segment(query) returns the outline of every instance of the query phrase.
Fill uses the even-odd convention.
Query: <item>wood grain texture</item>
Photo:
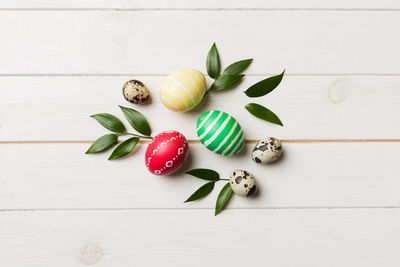
[[[400,77],[319,76],[286,76],[279,87],[269,95],[259,98],[249,98],[242,91],[264,77],[247,77],[237,88],[221,93],[210,93],[199,107],[189,113],[179,113],[173,112],[164,107],[159,98],[159,89],[165,76],[122,76],[120,77],[0,77],[0,141],[85,141],[94,140],[108,131],[89,116],[101,112],[107,112],[117,115],[128,125],[117,105],[123,105],[134,108],[144,113],[151,125],[153,134],[169,129],[180,130],[189,140],[198,140],[195,130],[196,120],[200,114],[211,109],[223,110],[236,118],[242,126],[247,140],[255,140],[270,136],[275,136],[281,139],[319,140],[340,139],[398,139],[400,135],[400,117],[398,116],[400,104]],[[145,106],[132,105],[124,100],[122,94],[122,85],[131,78],[142,80],[149,88],[153,99],[152,104]],[[252,116],[244,109],[244,105],[250,102],[256,102],[266,106],[278,114],[285,126],[281,127],[260,120]]]
[[[400,231],[398,226],[400,222],[400,209],[374,209],[352,210],[237,210],[214,217],[207,211],[95,211],[73,212],[0,212],[0,250],[0,263],[5,266],[51,267],[55,265],[62,267],[83,266],[81,248],[88,244],[93,244],[102,248],[103,252],[100,256],[100,261],[95,266],[188,266],[188,262],[192,266],[264,266],[269,265],[282,267],[297,266],[301,267],[318,266],[358,266],[373,267],[378,266],[397,267],[399,263],[398,252]]]
[[[288,74],[400,74],[398,66],[400,59],[400,41],[397,36],[400,20],[399,11],[360,11],[356,12],[344,11],[327,12],[321,11],[208,11],[106,11],[2,11],[0,18],[0,34],[2,38],[2,48],[0,52],[0,75],[25,74],[167,74],[184,67],[194,67],[204,72],[207,51],[213,42],[217,43],[225,66],[236,60],[252,57],[256,59],[247,72],[252,74],[279,73],[286,67]]]
[[[161,177],[150,174],[145,168],[144,159],[145,145],[140,145],[135,153],[122,160],[106,161],[109,153],[94,155],[85,155],[88,144],[50,144],[0,145],[0,178],[0,209],[73,209],[124,208],[128,209],[165,208],[213,208],[219,191],[225,183],[219,182],[210,196],[198,202],[183,204],[184,200],[205,182],[185,174],[184,171],[194,168],[209,168],[217,170],[222,177],[227,177],[233,169],[245,169],[254,175],[259,185],[258,197],[248,199],[234,196],[229,204],[228,208],[268,208],[291,207],[385,207],[400,206],[400,179],[400,169],[397,158],[400,143],[332,143],[300,144],[284,144],[284,154],[282,159],[275,164],[268,166],[257,165],[250,160],[249,155],[253,145],[249,145],[237,156],[227,159],[208,151],[203,145],[191,145],[189,158],[179,172],[171,176]],[[209,209],[210,217],[213,212]]]
[[[130,0],[1,0],[0,9],[0,266],[74,267],[89,264],[96,266],[278,266],[328,266],[399,267],[400,229],[400,170],[398,152],[400,148],[400,71],[398,64],[400,57],[398,30],[400,23],[400,2],[393,0],[320,0],[226,1],[222,0],[154,1]],[[123,118],[118,103],[135,108],[147,115],[154,133],[170,129],[179,130],[196,143],[194,128],[197,117],[208,109],[220,109],[233,115],[244,128],[247,141],[270,136],[285,139],[283,159],[270,166],[258,166],[250,160],[251,143],[237,157],[226,159],[210,152],[201,144],[190,144],[190,157],[178,173],[169,177],[156,177],[145,170],[144,155],[146,144],[139,145],[136,152],[124,159],[111,162],[106,160],[111,151],[97,155],[84,155],[90,141],[108,132],[88,116],[100,112],[110,112]],[[224,67],[237,60],[251,57],[255,59],[239,88],[211,95],[193,112],[182,114],[170,112],[159,102],[159,87],[166,75],[180,68],[195,68],[205,73],[205,57],[213,41],[217,43]],[[218,192],[225,183],[218,183],[208,198],[192,203],[183,204],[184,200],[206,181],[183,174],[185,170],[199,167],[216,169],[225,178],[232,169],[246,169],[256,177],[259,187],[258,196],[246,199],[234,195],[225,210],[215,218],[213,210]],[[143,107],[134,106],[122,100],[122,84],[133,77],[147,83],[153,97],[152,105]],[[262,98],[250,99],[242,93],[247,87],[269,75],[280,73],[285,67],[287,75],[276,91]],[[249,102],[258,102],[276,112],[285,124],[284,128],[263,122],[248,115],[242,107]],[[86,248],[100,249],[97,253]]]
[[[46,8],[69,9],[73,8],[96,9],[187,9],[244,9],[242,8],[263,9],[265,8],[270,9],[294,9],[298,8],[303,9],[314,9],[318,8],[329,9],[395,9],[400,8],[399,2],[395,0],[313,0],[268,0],[270,1],[258,0],[247,1],[235,0],[228,1],[220,0],[184,0],[186,1],[172,0],[167,1],[159,0],[153,0],[151,1],[141,0],[61,0],[55,1],[49,0],[2,0],[0,3],[0,8],[19,9],[35,9]]]

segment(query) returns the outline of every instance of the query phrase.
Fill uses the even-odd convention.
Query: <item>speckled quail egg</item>
[[[123,87],[123,94],[125,99],[130,102],[136,104],[144,104],[149,103],[151,99],[149,90],[148,89],[141,81],[135,80],[131,80],[127,82],[126,82]]]
[[[262,140],[258,142],[256,146],[255,146],[251,155],[252,159],[255,163],[266,164],[276,161],[281,155],[282,153],[282,145],[280,141],[276,138],[272,137],[268,137],[268,138]]]
[[[249,196],[256,192],[257,188],[255,179],[251,174],[244,170],[233,170],[230,175],[230,185],[232,189],[233,192],[243,197]]]

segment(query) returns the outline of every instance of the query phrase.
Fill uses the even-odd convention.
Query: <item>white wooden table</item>
[[[194,0],[190,1],[88,0],[1,0],[0,8],[0,266],[96,266],[400,266],[400,220],[400,2],[395,0],[251,1]],[[180,130],[190,141],[190,158],[179,173],[170,177],[155,177],[146,170],[143,159],[146,144],[142,144],[130,157],[112,162],[106,160],[108,154],[84,155],[90,143],[106,131],[88,116],[100,112],[109,112],[122,117],[118,104],[134,107],[147,115],[154,134],[167,129]],[[237,60],[250,57],[255,59],[240,87],[228,92],[208,95],[207,100],[195,111],[186,114],[169,112],[158,100],[159,87],[166,75],[180,68],[196,68],[205,73],[205,57],[213,41],[217,43],[224,66]],[[213,210],[220,185],[204,200],[187,204],[181,203],[203,182],[187,175],[182,171],[197,167],[214,168],[226,177],[232,169],[245,169],[254,174],[260,186],[259,197],[252,199],[233,198],[224,212],[214,218]],[[196,141],[195,124],[197,116],[208,109],[221,109],[236,117],[244,129],[247,141],[246,152],[228,160],[212,153]],[[284,128],[263,122],[249,115],[242,107],[252,101],[242,93],[248,86],[270,75],[280,73],[285,67],[286,75],[278,89],[269,95],[255,100],[276,112],[285,124]],[[285,158],[272,166],[257,166],[251,162],[249,155],[255,141],[269,135],[284,140]],[[150,106],[133,106],[123,99],[120,88],[128,79],[140,79],[150,88],[154,100]]]

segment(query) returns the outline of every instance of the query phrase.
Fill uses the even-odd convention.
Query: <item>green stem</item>
[[[149,139],[153,139],[153,137],[149,136],[144,136],[131,133],[125,133],[128,135],[136,136],[136,137]]]
[[[207,89],[203,97],[205,97],[211,90],[212,85],[211,84],[210,88]],[[215,83],[216,78],[214,81]]]
[[[220,180],[229,181],[229,179],[220,178]]]

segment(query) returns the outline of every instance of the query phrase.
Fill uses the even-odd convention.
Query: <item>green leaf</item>
[[[100,113],[91,116],[89,116],[95,119],[103,126],[109,130],[118,133],[126,133],[126,131],[125,127],[121,121],[116,117],[110,114],[106,113]]]
[[[151,132],[149,124],[147,120],[144,116],[144,115],[134,109],[121,106],[119,106],[124,114],[127,120],[133,128],[141,134],[149,136]]]
[[[208,53],[206,63],[207,72],[210,77],[214,79],[217,78],[220,72],[220,61],[218,51],[216,46],[214,42],[211,48]]]
[[[270,110],[263,106],[255,103],[250,103],[245,106],[245,107],[250,113],[256,117],[272,123],[274,123],[283,126],[282,122],[281,121],[277,115]]]
[[[247,96],[252,97],[258,97],[263,96],[269,93],[275,89],[280,83],[282,79],[285,72],[285,69],[280,75],[274,76],[263,80],[255,84],[250,87],[244,92]]]
[[[209,169],[197,168],[199,169],[193,169],[189,171],[186,172],[186,173],[194,176],[201,179],[212,181],[217,181],[220,179],[219,175],[216,171]]]
[[[222,90],[227,89],[235,85],[240,82],[245,75],[241,74],[238,74],[234,75],[226,75],[218,77],[211,86],[210,89],[211,90]]]
[[[191,195],[184,203],[189,202],[196,200],[197,200],[206,196],[211,192],[212,192],[213,188],[214,188],[215,182],[211,182],[207,183],[202,186]]]
[[[230,187],[229,181],[222,189],[220,192],[216,202],[215,213],[216,216],[224,207],[228,201],[231,196],[232,192],[231,185]]]
[[[230,65],[223,71],[223,75],[233,75],[241,73],[243,71],[249,66],[253,59],[247,59],[239,61],[238,61]]]
[[[90,147],[86,152],[86,154],[88,154],[102,152],[108,149],[114,145],[117,141],[118,136],[115,134],[108,134],[99,138],[95,141],[94,141]]]
[[[135,137],[133,137],[126,140],[116,147],[116,148],[112,153],[108,159],[108,160],[112,160],[121,158],[127,155],[133,151],[138,143],[140,139],[141,138]]]

